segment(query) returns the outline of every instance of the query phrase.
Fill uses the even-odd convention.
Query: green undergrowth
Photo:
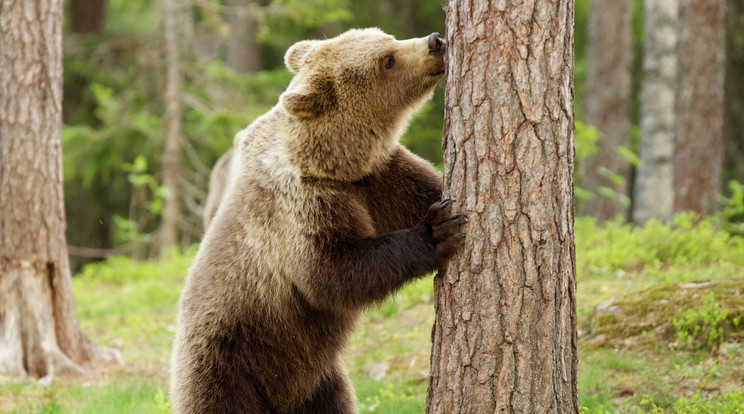
[[[671,346],[696,347],[708,347],[728,341],[737,342],[744,339],[744,301],[741,296],[744,291],[744,279],[729,279],[695,283],[664,283],[605,302],[602,310],[597,310],[588,322],[591,337],[587,342],[597,345],[619,345],[635,339],[642,341],[649,340],[661,340],[672,342]]]
[[[716,221],[682,214],[670,226],[653,221],[641,228],[614,222],[599,225],[591,219],[579,218],[576,223],[577,293],[580,332],[579,397],[583,413],[742,413],[744,382],[744,351],[740,331],[743,308],[744,240],[719,230]],[[118,256],[87,267],[72,279],[77,315],[84,330],[96,343],[120,350],[127,364],[121,366],[93,368],[85,376],[60,376],[46,388],[29,381],[0,377],[0,413],[168,413],[167,369],[178,298],[186,271],[193,257],[194,249],[162,261],[140,262]],[[361,413],[421,413],[424,409],[428,379],[433,309],[432,279],[429,275],[406,286],[392,298],[370,308],[359,321],[344,358],[356,390]],[[611,299],[616,309],[593,321],[596,304]]]
[[[650,344],[628,348],[588,347],[582,343],[580,347],[579,378],[579,403],[582,408],[581,412],[588,414],[632,414],[655,413],[681,414],[704,413],[744,413],[744,392],[742,367],[744,363],[744,352],[740,344],[726,344],[713,354],[707,350],[673,350],[664,345]]]
[[[75,298],[77,315],[84,330],[99,344],[120,349],[125,361],[161,363],[167,359],[173,336],[173,328],[176,308],[185,273],[196,251],[192,249],[182,254],[174,253],[169,260],[136,261],[125,257],[112,257],[103,262],[86,265],[81,274],[73,278],[73,290]]]
[[[577,274],[578,284],[577,301],[580,323],[586,323],[596,305],[600,302],[666,283],[680,283],[737,278],[744,278],[744,237],[734,236],[721,229],[722,225],[713,218],[701,218],[689,212],[676,215],[670,225],[653,220],[640,227],[615,221],[598,224],[593,218],[578,217],[575,224]]]
[[[733,236],[720,229],[721,224],[712,218],[703,218],[691,213],[683,213],[675,216],[671,225],[652,220],[640,227],[615,221],[600,225],[592,218],[582,217],[575,220],[577,272],[579,283],[589,280],[622,280],[626,282],[650,283],[679,282],[736,277],[744,267],[744,238]]]
[[[67,413],[78,414],[110,414],[127,413],[150,414],[165,414],[170,413],[170,406],[167,399],[167,389],[163,384],[145,383],[131,383],[127,384],[109,383],[103,385],[79,384],[71,386],[65,386],[58,382],[47,390],[37,401],[31,403],[25,407],[13,411],[14,414],[28,414],[32,413],[47,414]]]

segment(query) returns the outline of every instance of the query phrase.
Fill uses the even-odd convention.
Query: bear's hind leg
[[[321,382],[313,394],[296,412],[304,414],[356,414],[357,412],[353,390],[345,370],[337,367],[332,370]]]

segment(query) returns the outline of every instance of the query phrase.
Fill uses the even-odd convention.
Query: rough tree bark
[[[558,413],[578,412],[577,391],[577,333],[576,328],[573,175],[574,144],[573,139],[573,44],[574,2],[569,0],[520,2],[446,1],[448,53],[444,138],[444,198],[455,198],[459,211],[468,215],[471,223],[464,248],[450,263],[444,273],[435,278],[436,309],[427,413],[491,413],[495,412]]]
[[[640,165],[636,173],[633,212],[633,220],[639,225],[652,218],[667,219],[672,216],[674,199],[673,179],[673,167],[675,128],[675,97],[677,74],[677,42],[678,0],[644,1],[644,25],[645,29],[643,67],[643,82],[641,87],[640,110]]]
[[[259,0],[228,0],[227,5],[235,7],[239,11],[230,13],[230,28],[231,34],[228,44],[227,56],[226,61],[227,65],[236,71],[242,73],[246,73],[255,72],[261,69],[262,63],[261,56],[261,49],[256,39],[259,27],[256,16],[252,13],[256,11],[250,5],[259,6]]]
[[[169,248],[177,244],[179,240],[179,226],[182,220],[179,181],[181,176],[179,156],[182,131],[181,80],[180,63],[179,23],[180,10],[176,0],[162,0],[162,12],[165,55],[166,81],[165,103],[166,107],[166,131],[164,152],[162,157],[163,171],[163,184],[167,190],[164,199],[162,222],[160,232],[161,256],[167,253]]]
[[[105,25],[106,9],[106,0],[72,0],[70,3],[70,12],[71,32],[79,34],[85,34],[98,33],[102,31]]]
[[[27,375],[50,381],[58,371],[82,372],[82,365],[95,361],[111,362],[120,360],[117,352],[96,347],[81,330],[75,316],[65,235],[61,142],[62,68],[62,0],[0,0],[0,123],[0,373],[7,375]]]
[[[674,164],[675,211],[691,210],[704,214],[713,214],[719,206],[716,197],[721,190],[721,175],[724,152],[723,132],[724,106],[725,42],[725,0],[681,0],[679,19],[678,71],[676,141]]]
[[[595,194],[593,198],[582,201],[580,211],[581,215],[590,215],[602,220],[609,220],[619,215],[626,217],[627,207],[622,200],[627,200],[630,166],[628,161],[617,152],[616,147],[630,147],[630,105],[632,48],[631,35],[631,25],[633,5],[632,0],[592,0],[589,14],[587,64],[587,83],[585,105],[586,122],[600,130],[601,136],[597,143],[597,152],[585,159],[582,168],[582,188]]]

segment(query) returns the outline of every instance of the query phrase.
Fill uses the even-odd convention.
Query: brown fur
[[[361,309],[373,302],[382,299],[408,281],[438,268],[461,245],[464,235],[458,231],[465,217],[449,214],[449,202],[439,202],[441,181],[435,169],[397,143],[414,109],[431,96],[442,66],[442,56],[428,54],[426,38],[398,41],[376,29],[353,30],[331,40],[299,42],[288,51],[284,61],[296,75],[276,107],[248,127],[232,162],[238,166],[188,275],[180,301],[176,337],[171,364],[171,401],[175,413],[356,413],[352,387],[339,357]],[[390,70],[380,64],[388,56],[395,55],[396,65]]]
[[[230,178],[237,175],[238,168],[238,164],[232,162],[234,158],[235,149],[231,148],[217,160],[213,168],[210,177],[207,197],[204,204],[202,215],[204,230],[208,228],[217,210],[230,182]],[[247,132],[247,128],[236,134],[233,141],[233,146],[237,146]]]

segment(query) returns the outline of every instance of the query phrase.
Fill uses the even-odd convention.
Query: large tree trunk
[[[71,32],[79,34],[88,34],[101,32],[105,26],[106,8],[106,0],[70,0],[70,10]]]
[[[230,38],[228,42],[228,48],[226,61],[227,65],[236,71],[242,73],[256,72],[261,69],[262,63],[261,49],[256,39],[259,27],[254,7],[258,7],[260,2],[257,0],[228,0],[227,5],[234,6],[237,10],[230,13]]]
[[[427,409],[428,413],[491,413],[495,412],[556,413],[578,412],[577,391],[577,333],[576,328],[573,178],[574,145],[573,140],[573,44],[574,2],[569,0],[501,3],[447,1],[448,78],[445,91],[444,184],[443,197],[455,199],[460,211],[467,214],[471,223],[465,247],[435,279],[436,309]]]
[[[721,190],[721,174],[724,151],[723,133],[725,54],[725,0],[681,0],[679,19],[680,35],[678,50],[678,63],[679,71],[677,97],[676,145],[674,163],[675,211],[693,210],[702,214],[713,214],[719,206],[716,197]]]
[[[166,108],[166,127],[165,146],[162,159],[163,169],[163,183],[167,190],[164,200],[163,213],[160,235],[161,256],[173,246],[179,243],[179,227],[182,220],[179,181],[181,177],[180,166],[180,144],[182,132],[181,118],[182,114],[181,98],[181,87],[179,25],[180,10],[176,0],[163,0],[162,7],[162,14],[165,52],[166,86],[165,102]]]
[[[627,213],[629,162],[619,154],[616,147],[630,147],[630,107],[632,46],[631,41],[631,25],[633,5],[632,0],[592,0],[588,25],[587,76],[586,100],[584,105],[587,123],[596,127],[601,134],[598,144],[598,151],[584,161],[581,187],[593,193],[594,197],[581,202],[581,214],[594,216],[601,220],[609,220],[619,215],[625,217]]]
[[[677,74],[677,40],[678,0],[658,0],[644,2],[645,30],[643,66],[643,81],[641,89],[640,152],[640,165],[636,174],[633,219],[636,223],[641,224],[652,218],[667,219],[672,215],[674,199],[673,178],[673,166],[675,131],[675,97]]]
[[[60,370],[82,371],[81,365],[94,360],[115,361],[121,359],[116,352],[98,348],[83,334],[75,317],[65,236],[61,141],[62,66],[61,53],[62,0],[0,0],[0,16],[13,16],[3,20],[0,36],[0,132],[0,373],[7,375],[27,375],[44,378],[47,382]]]

